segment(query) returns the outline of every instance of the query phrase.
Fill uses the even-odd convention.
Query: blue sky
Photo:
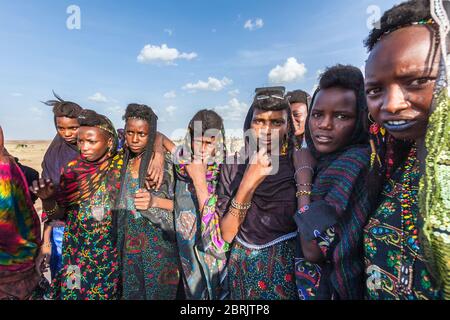
[[[6,139],[51,139],[54,135],[51,108],[39,102],[52,98],[52,89],[66,100],[71,100],[109,116],[119,128],[123,125],[121,118],[127,104],[133,102],[149,104],[159,116],[159,130],[170,136],[180,136],[192,116],[201,108],[214,108],[224,117],[227,131],[235,136],[239,133],[255,87],[282,84],[288,89],[302,89],[312,92],[319,71],[338,62],[362,67],[367,56],[362,40],[368,35],[367,21],[375,14],[373,10],[367,13],[369,6],[374,5],[383,11],[400,2],[395,0],[330,0],[318,1],[286,0],[270,1],[260,0],[120,1],[80,0],[62,1],[0,0],[0,123],[4,128]],[[66,12],[71,4],[80,8],[80,29],[68,29],[66,23],[71,14]]]

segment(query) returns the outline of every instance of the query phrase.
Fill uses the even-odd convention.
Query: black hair
[[[302,103],[306,105],[308,110],[310,105],[311,100],[311,96],[306,92],[302,90],[293,90],[295,91],[288,92],[285,96],[285,97],[289,102],[291,104],[298,103]]]
[[[79,115],[77,119],[80,127],[96,127],[101,129],[105,137],[113,139],[113,144],[111,152],[112,155],[116,154],[118,142],[117,133],[112,123],[105,115],[99,114],[93,110],[87,109],[83,109]]]
[[[328,68],[319,76],[319,84],[313,96],[311,103],[311,107],[308,112],[308,115],[305,126],[305,134],[307,142],[309,148],[316,157],[320,156],[314,146],[311,136],[309,122],[317,94],[322,90],[336,87],[351,90],[354,92],[356,99],[356,110],[357,114],[355,128],[348,144],[349,146],[359,144],[368,144],[369,140],[368,129],[369,125],[367,104],[365,95],[364,84],[364,78],[360,69],[351,65],[346,65],[338,64]]]
[[[266,111],[279,111],[286,110],[288,117],[287,116],[288,124],[287,136],[288,146],[288,155],[291,157],[295,148],[298,144],[295,135],[295,129],[291,114],[291,109],[289,103],[284,94],[284,87],[279,87],[275,88],[260,88],[255,90],[256,92],[253,102],[248,112],[244,122],[244,132],[247,132],[251,127],[253,116],[255,109]],[[246,152],[248,152],[249,143],[250,143],[248,135],[245,139]],[[264,97],[264,99],[260,98]]]
[[[204,134],[207,130],[211,129],[215,129],[224,132],[224,127],[223,120],[219,114],[212,110],[203,109],[197,112],[190,121],[188,127],[189,132],[191,136],[194,134],[194,130],[195,122],[201,122],[202,126],[202,134]]]
[[[139,180],[140,188],[145,188],[145,183],[147,175],[147,170],[153,156],[153,150],[157,132],[157,123],[158,117],[150,107],[146,105],[132,103],[127,106],[125,113],[122,120],[128,121],[130,119],[139,119],[143,120],[147,122],[149,127],[149,131],[147,145],[141,160],[139,171]],[[125,151],[124,166],[124,170],[126,170],[127,165],[126,165],[131,156],[139,156],[137,155],[131,155],[129,150],[127,148]]]
[[[66,101],[64,100],[58,95],[53,91],[53,94],[56,99],[57,100],[49,100],[43,103],[49,106],[52,106],[55,119],[55,122],[57,117],[65,117],[73,119],[79,118],[78,117],[83,109],[82,108],[82,107],[75,103],[70,101]]]
[[[432,18],[430,11],[430,0],[409,0],[393,7],[384,13],[380,20],[376,23],[377,27],[373,28],[368,37],[364,42],[365,47],[371,52],[375,45],[383,35],[409,25],[422,21],[426,21]]]

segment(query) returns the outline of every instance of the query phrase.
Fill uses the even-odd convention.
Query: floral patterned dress
[[[364,231],[365,263],[367,282],[366,298],[380,300],[406,300],[429,299],[439,299],[441,295],[440,291],[435,288],[431,277],[426,267],[418,235],[417,221],[419,209],[417,196],[420,176],[419,165],[416,155],[416,150],[413,149],[408,159],[387,182],[382,193],[383,200],[378,208],[371,217]]]
[[[136,210],[134,203],[134,195],[139,188],[139,178],[133,178],[128,167],[126,175],[125,191],[119,207],[127,209],[121,211],[120,223],[118,227],[118,246],[120,250],[122,293],[122,299],[129,300],[172,300],[176,298],[180,277],[180,266],[177,247],[174,239],[170,239],[165,232]],[[173,199],[173,174],[169,171],[169,167],[166,162],[165,175],[165,181],[159,192],[152,192],[153,195],[163,198]],[[148,214],[158,214],[164,216],[173,223],[173,213],[162,209],[150,208]]]

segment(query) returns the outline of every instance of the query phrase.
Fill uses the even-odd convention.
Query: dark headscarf
[[[250,129],[254,111],[258,109],[269,111],[287,110],[288,116],[288,150],[287,155],[279,157],[279,169],[276,174],[268,176],[256,190],[252,200],[252,204],[240,229],[238,236],[246,242],[255,245],[263,245],[296,230],[293,218],[297,207],[296,195],[296,188],[294,178],[294,167],[291,159],[294,148],[294,133],[289,104],[286,100],[280,100],[280,102],[267,105],[255,98],[254,102],[249,110],[244,123],[244,132]],[[243,164],[238,164],[236,155],[232,164],[225,164],[221,173],[218,188],[218,211],[223,216],[229,209],[231,202],[239,187],[250,159],[249,150],[253,149],[250,144],[256,144],[251,138],[247,137],[245,143],[245,155]],[[261,94],[272,94],[272,92],[262,93]]]

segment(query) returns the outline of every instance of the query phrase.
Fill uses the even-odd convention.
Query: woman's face
[[[208,137],[209,136],[203,136],[201,137],[193,137],[192,140],[192,147],[194,154],[194,158],[204,161],[207,159],[213,158],[215,156],[216,152],[216,137],[212,136]]]
[[[305,128],[305,123],[307,116],[307,105],[303,103],[292,103],[291,106],[292,117],[295,131],[295,135],[296,137],[300,137],[304,134]]]
[[[435,40],[432,30],[425,26],[411,26],[397,30],[386,36],[376,44],[369,57],[366,64],[366,78],[365,83],[368,107],[373,119],[397,139],[406,140],[416,140],[425,137],[436,78],[438,73],[439,55],[435,47]]]
[[[332,153],[347,145],[349,143],[355,129],[357,116],[357,106],[355,94],[353,90],[336,87],[320,90],[316,96],[309,120],[309,127],[311,136],[315,147],[318,152],[322,154]]]
[[[268,151],[271,151],[272,143],[272,135],[278,135],[278,141],[280,149],[284,139],[288,132],[288,114],[286,110],[274,111],[266,111],[258,109],[254,109],[251,127],[253,130],[259,146],[266,147]]]
[[[150,130],[148,122],[144,120],[140,119],[128,119],[126,123],[125,134],[127,145],[130,151],[135,154],[140,154],[145,151],[148,142],[149,136],[149,130]]]
[[[87,161],[92,162],[96,162],[103,159],[112,146],[112,139],[108,137],[103,131],[103,130],[96,127],[80,127],[78,133],[78,138],[77,143],[81,153],[81,157]]]
[[[77,119],[70,118],[66,117],[56,117],[56,125],[57,131],[61,138],[63,138],[67,143],[74,144],[74,146],[77,142],[77,135],[79,128],[80,127]]]

